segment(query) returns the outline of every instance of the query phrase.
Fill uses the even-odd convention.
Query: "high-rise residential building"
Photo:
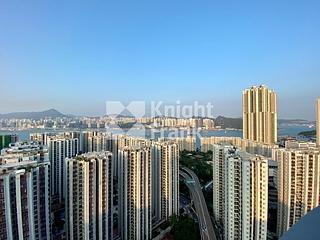
[[[65,191],[64,190],[65,181],[64,166],[65,162],[65,158],[70,158],[76,156],[79,152],[79,146],[78,142],[79,142],[77,138],[73,138],[61,136],[50,136],[47,140],[48,147],[49,153],[49,158],[51,165],[51,194],[58,197],[60,203],[63,202],[64,196]]]
[[[214,129],[214,120],[210,119],[203,119],[203,128],[207,130],[211,130]]]
[[[217,145],[214,147],[213,168],[213,185],[215,186],[213,194],[213,202],[214,216],[218,223],[224,240],[240,239],[261,239],[265,240],[267,236],[268,196],[268,162],[266,158],[256,155],[252,155],[227,145]]]
[[[19,239],[34,239],[36,240],[51,239],[51,229],[50,196],[50,162],[24,161],[20,162],[17,158],[15,162],[13,161],[0,166],[0,239],[6,239],[10,240]]]
[[[220,229],[223,230],[224,223],[225,209],[224,205],[225,201],[225,174],[226,156],[231,152],[236,150],[232,145],[224,144],[212,144],[210,150],[214,151],[213,152],[213,184],[215,184],[213,190],[213,209],[214,217]]]
[[[178,144],[180,152],[181,151],[185,150],[188,151],[196,151],[196,137],[192,136],[186,136],[188,137],[184,137],[168,138],[162,138],[158,140],[163,141],[171,140],[174,141]]]
[[[320,156],[319,149],[315,148],[315,145],[300,144],[288,143],[285,149],[274,150],[273,157],[278,163],[277,181],[278,199],[278,205],[277,234],[279,237],[310,211],[319,205],[320,197],[319,193],[320,189]]]
[[[175,142],[169,141],[167,142],[154,142],[152,145],[152,211],[155,221],[168,220],[170,216],[179,214],[179,147]]]
[[[34,142],[38,142],[38,143],[43,145],[47,145],[47,137],[51,134],[47,133],[30,133],[30,141]]]
[[[120,191],[121,184],[122,170],[120,163],[119,151],[120,151],[126,148],[137,148],[150,147],[151,145],[151,141],[143,138],[128,136],[130,135],[124,135],[121,134],[117,135],[113,135],[112,138],[112,144],[113,164],[114,186],[115,190],[116,188],[115,195],[115,202],[117,198],[119,203],[120,200],[121,202],[120,196],[119,198],[120,192],[117,191],[119,190]],[[119,212],[121,211],[115,211],[115,215],[114,213],[115,218],[119,218]],[[122,229],[121,223],[120,221],[117,221],[118,229]]]
[[[67,158],[65,168],[66,180],[65,184],[66,198],[65,202],[66,210],[66,233],[67,239],[113,239],[113,187],[112,164],[112,154],[109,152],[94,152],[76,156],[73,158]]]
[[[276,235],[277,229],[277,214],[278,200],[277,179],[278,163],[270,158],[269,158],[268,162],[269,174],[268,179],[269,177],[268,184],[268,239],[277,239],[277,233]]]
[[[80,140],[80,150],[82,153],[93,152],[108,151],[112,151],[112,137],[113,137],[112,133],[103,132],[95,131],[86,131],[78,134],[80,135],[76,137],[73,138],[79,138]]]
[[[132,148],[146,147],[150,147],[151,145],[151,141],[144,138],[128,136],[129,135],[114,135],[112,139],[112,151],[114,158],[114,175],[117,179],[120,174],[119,171],[120,171],[118,154],[120,149],[121,150],[127,147]]]
[[[243,140],[239,137],[202,137],[204,138],[200,138],[201,150],[202,152],[213,151],[214,145],[219,144],[227,144],[232,145],[237,147],[241,147],[241,140]]]
[[[80,133],[79,137],[80,141],[80,151],[83,153],[98,151],[112,151],[112,137],[113,137],[112,133],[105,132],[99,131],[85,131]]]
[[[44,145],[48,145],[48,140],[49,142],[50,138],[72,138],[77,138],[79,143],[80,139],[81,133],[76,131],[73,131],[69,132],[54,132],[34,133],[30,133],[30,141],[39,143],[40,144]],[[79,146],[78,148],[80,148]]]
[[[289,140],[291,141],[285,141],[285,149],[297,149],[304,150],[313,149],[317,147],[316,143],[312,142],[299,141],[293,140]]]
[[[271,158],[272,156],[272,151],[279,148],[279,146],[275,144],[268,144],[260,142],[252,141],[253,140],[242,139],[241,142],[241,149],[251,154],[255,154],[265,156],[263,157]]]
[[[317,98],[316,111],[317,114],[316,119],[316,130],[317,142],[317,146],[320,146],[320,97],[318,100]]]
[[[202,118],[198,118],[194,117],[195,118],[190,118],[189,120],[191,129],[192,128],[202,128],[203,126],[203,120]]]
[[[243,90],[243,139],[246,139],[258,142],[269,144],[273,144],[277,142],[277,104],[276,93],[265,86],[261,84],[260,88],[255,86],[249,89]]]
[[[109,133],[99,132],[97,134],[88,137],[88,152],[92,152],[107,151],[112,151],[112,134]]]
[[[124,147],[143,146],[150,145],[149,141],[145,139],[136,137],[132,137],[127,135],[114,135],[111,133],[95,131],[85,131],[80,134],[80,151],[83,153],[98,151],[96,152],[103,151],[111,151],[114,157],[114,161],[113,168],[115,180],[117,180],[119,168],[118,167],[118,150]]]
[[[90,142],[89,138],[92,138],[98,134],[98,132],[94,131],[83,131],[85,132],[81,132],[81,135],[79,141],[79,148],[80,152],[85,153],[89,152],[89,140]]]
[[[205,137],[200,139],[201,146],[201,150],[202,152],[206,152],[210,150],[212,151],[215,144],[229,144],[238,148],[240,148],[246,152],[253,154],[261,155],[265,157],[271,158],[273,149],[275,149],[279,148],[278,145],[274,144],[268,144],[260,142],[250,140],[246,139],[242,139],[239,137]]]
[[[152,238],[152,207],[151,202],[152,190],[151,156],[151,150],[149,146],[144,148],[126,148],[122,150],[119,150],[119,165],[120,169],[119,184],[119,213],[120,231],[121,239],[132,240],[148,240]]]

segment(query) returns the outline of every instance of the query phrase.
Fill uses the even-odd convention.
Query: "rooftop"
[[[45,151],[47,150],[46,146],[40,145],[39,143],[35,142],[18,142],[14,143],[11,143],[8,148],[6,148],[1,151],[1,155],[11,154],[20,153],[32,153],[36,151]]]

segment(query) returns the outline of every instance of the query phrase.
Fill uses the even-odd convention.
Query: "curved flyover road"
[[[215,240],[217,239],[215,234],[211,220],[203,194],[199,180],[195,173],[189,169],[182,167],[183,171],[180,170],[180,175],[186,180],[186,184],[189,189],[191,193],[191,197],[194,203],[196,212],[197,212],[201,237],[202,240]]]

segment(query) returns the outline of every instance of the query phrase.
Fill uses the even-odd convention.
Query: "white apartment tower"
[[[261,156],[249,154],[227,145],[216,145],[214,149],[214,155],[213,166],[214,170],[213,181],[213,185],[217,186],[214,190],[213,202],[214,214],[223,233],[224,240],[241,239],[265,240],[267,237],[268,187],[268,163],[267,159]]]
[[[9,163],[0,166],[0,239],[17,240],[29,239],[42,240],[51,240],[51,235],[50,188],[50,162],[45,162],[39,163],[36,161],[26,161],[18,162],[14,163]]]
[[[49,158],[51,165],[51,194],[58,197],[61,203],[65,197],[64,195],[65,177],[64,170],[65,158],[69,158],[73,157],[78,153],[79,149],[78,138],[72,138],[60,136],[52,136],[47,139],[48,148],[49,152]]]
[[[79,137],[80,139],[80,150],[82,153],[93,152],[108,151],[112,151],[112,133],[93,131],[85,131],[87,132],[82,132]]]
[[[114,174],[117,179],[120,175],[119,171],[121,170],[119,166],[119,159],[118,155],[119,151],[125,148],[133,148],[146,147],[150,147],[151,145],[151,141],[143,138],[129,136],[127,135],[114,135],[112,139],[112,151],[114,158],[115,162],[114,163]]]
[[[277,106],[276,93],[272,90],[263,85],[259,87],[253,87],[249,89],[244,90],[243,93],[243,139],[247,139],[253,141],[269,144],[273,144],[277,142]]]
[[[152,148],[152,211],[155,221],[168,220],[170,216],[179,214],[179,146],[174,142],[157,142],[153,143]]]
[[[70,138],[80,138],[80,132],[59,132],[55,133],[45,132],[43,133],[30,133],[30,141],[40,143],[38,144],[44,145],[48,145],[48,140],[53,137],[58,137],[65,138],[63,137]]]
[[[280,237],[292,226],[311,210],[319,205],[320,197],[319,193],[320,189],[320,158],[319,149],[311,147],[308,148],[306,144],[300,145],[299,143],[295,149],[293,144],[287,144],[287,148],[275,150],[273,158],[278,162],[277,186],[278,190],[278,218],[277,235]]]
[[[224,202],[225,196],[224,192],[225,186],[225,162],[226,156],[229,152],[230,151],[234,151],[234,147],[230,145],[226,144],[225,145],[221,144],[223,145],[210,145],[212,146],[213,154],[213,183],[215,187],[213,189],[213,209],[214,217],[221,229],[224,225],[224,216],[225,211]]]
[[[151,240],[152,224],[151,187],[152,182],[151,163],[151,150],[149,146],[144,148],[130,148],[119,150],[119,164],[120,169],[119,184],[119,218],[121,229],[121,239],[126,240]]]
[[[113,239],[113,187],[112,164],[112,154],[109,152],[93,152],[66,159],[66,168],[65,172],[66,176],[66,225],[67,239],[95,239],[104,240]]]
[[[96,135],[90,136],[88,138],[88,152],[93,152],[108,151],[112,152],[112,134],[98,132]]]

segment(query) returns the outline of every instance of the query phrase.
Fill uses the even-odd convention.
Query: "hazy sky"
[[[106,1],[50,1],[40,0],[18,1],[12,0],[0,2],[0,113],[16,111],[34,111],[55,108],[63,113],[98,115],[105,113],[105,100],[117,100],[128,102],[134,100],[160,100],[171,102],[179,100],[183,103],[189,103],[196,100],[204,103],[209,101],[214,104],[216,115],[241,116],[241,94],[243,89],[255,85],[265,84],[277,92],[279,116],[283,118],[299,118],[314,119],[315,100],[320,94],[320,1],[215,1],[188,0]]]

